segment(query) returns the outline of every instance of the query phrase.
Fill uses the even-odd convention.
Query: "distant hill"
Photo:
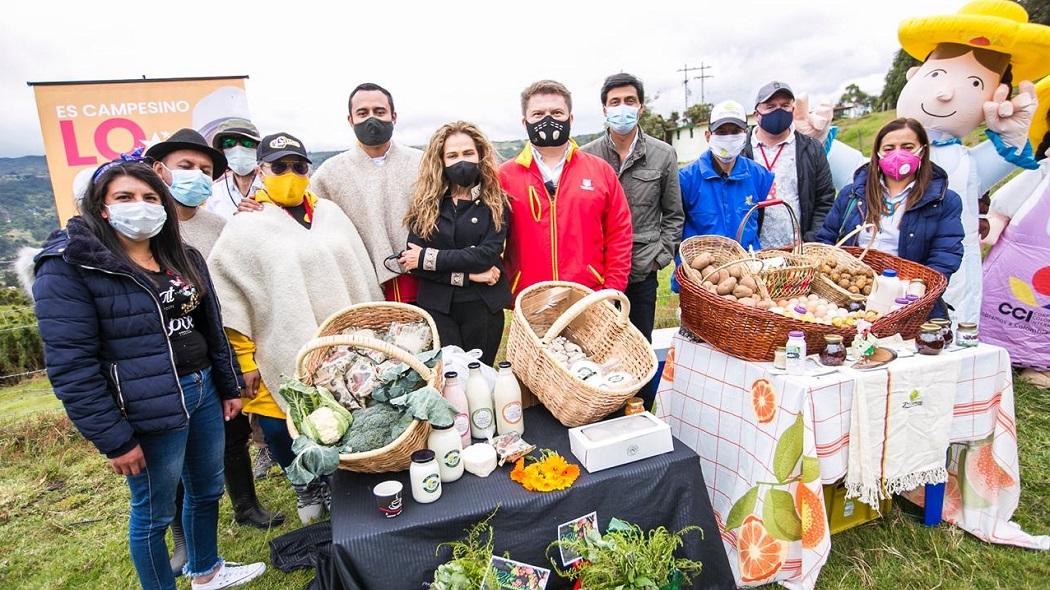
[[[15,158],[0,158],[0,285],[15,285],[15,278],[8,264],[14,259],[19,248],[25,246],[39,246],[54,229],[59,227],[45,156],[25,156]],[[524,146],[524,140],[493,142],[501,161],[515,157]],[[340,152],[336,151],[312,152],[310,157],[315,167]],[[581,145],[592,140],[601,134],[586,134],[574,138]]]

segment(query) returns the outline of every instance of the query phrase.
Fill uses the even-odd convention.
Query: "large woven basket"
[[[652,380],[657,368],[657,359],[648,341],[629,321],[630,304],[623,293],[609,289],[595,292],[577,283],[552,281],[538,283],[523,290],[517,298],[506,352],[519,379],[564,426],[573,427],[593,423],[623,407],[626,401]],[[599,365],[615,357],[620,360],[620,369],[638,380],[628,387],[600,389],[577,378],[555,359],[547,347],[552,341],[562,333],[580,346]],[[612,299],[620,303],[619,311],[611,304]]]
[[[711,276],[701,276],[703,269],[694,269],[691,264],[700,254],[707,253],[712,254],[714,271],[708,274],[711,275],[720,270],[734,268],[739,268],[742,276],[748,276],[753,278],[758,286],[758,292],[764,299],[768,294],[765,285],[757,273],[751,271],[751,260],[738,242],[726,237],[715,235],[702,235],[691,237],[682,242],[679,249],[680,255],[683,262],[681,268],[696,284],[700,285]]]
[[[705,290],[697,284],[680,267],[675,271],[679,283],[683,328],[725,353],[743,359],[755,361],[772,361],[778,346],[784,346],[790,331],[798,330],[805,333],[808,351],[815,352],[823,349],[825,334],[841,334],[847,343],[851,342],[856,333],[854,328],[834,326],[805,322],[726,300]],[[899,333],[906,339],[914,338],[947,285],[947,280],[939,273],[922,265],[873,250],[866,255],[866,262],[877,272],[890,268],[896,269],[902,277],[925,279],[927,286],[927,293],[916,302],[880,318],[873,323],[872,332],[881,338]],[[848,247],[843,249],[853,255],[859,255],[863,249]]]
[[[312,384],[314,374],[327,357],[330,349],[337,346],[347,346],[378,351],[390,358],[406,364],[419,374],[427,383],[441,391],[442,377],[440,361],[432,370],[406,350],[374,338],[345,335],[348,331],[358,329],[385,330],[392,322],[407,323],[424,321],[430,326],[433,350],[441,347],[435,323],[430,315],[420,308],[406,304],[391,302],[378,302],[354,305],[329,317],[318,329],[317,335],[300,349],[297,359],[297,378],[307,384]],[[412,452],[426,448],[430,427],[425,421],[414,420],[398,438],[386,446],[370,451],[340,455],[340,468],[355,472],[378,473],[403,471],[410,466]],[[294,440],[298,433],[289,415],[287,422],[289,433]]]

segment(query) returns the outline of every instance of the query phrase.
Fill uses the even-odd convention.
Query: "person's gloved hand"
[[[827,137],[833,117],[834,110],[831,104],[823,102],[812,112],[810,112],[808,95],[801,94],[795,99],[794,122],[797,131],[823,144]]]
[[[1019,93],[1013,99],[1009,99],[1010,87],[1002,83],[996,90],[991,100],[984,103],[983,108],[987,127],[1000,135],[1005,144],[1019,148],[1024,148],[1028,140],[1029,129],[1038,103],[1033,82],[1025,80],[1019,84]]]
[[[992,246],[996,244],[1003,231],[1010,221],[1010,218],[997,211],[994,209],[990,209],[987,214],[988,231],[987,235],[983,235],[981,239],[981,243],[986,246]]]

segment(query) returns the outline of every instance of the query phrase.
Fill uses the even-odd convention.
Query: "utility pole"
[[[706,105],[705,88],[705,80],[715,77],[712,75],[707,75],[704,71],[712,67],[709,65],[705,65],[703,61],[701,61],[701,66],[695,69],[700,71],[700,75],[695,77],[694,79],[699,79],[701,83],[701,103]]]
[[[683,86],[685,102],[685,110],[688,110],[689,106],[689,98],[690,92],[688,86],[690,78],[690,72],[699,71],[702,69],[688,66],[688,64],[684,64],[683,68],[676,70],[683,73]]]

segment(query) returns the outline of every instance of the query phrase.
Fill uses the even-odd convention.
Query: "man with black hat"
[[[240,201],[245,198],[250,199],[262,185],[258,172],[256,151],[260,138],[258,130],[252,122],[246,119],[236,118],[224,121],[217,129],[211,141],[212,147],[223,152],[229,164],[229,170],[213,183],[213,195],[205,204],[206,209],[221,216],[228,221],[237,212]]]
[[[750,132],[743,154],[774,174],[775,181],[768,197],[782,199],[794,212],[800,224],[803,241],[812,241],[833,204],[836,194],[829,165],[822,145],[794,129],[795,95],[787,83],[772,80],[760,89],[755,100],[755,111],[758,123]],[[783,206],[759,210],[759,235],[762,246],[769,249],[793,244],[796,240],[788,211]]]
[[[227,167],[227,160],[224,154],[210,146],[198,132],[184,127],[164,141],[153,145],[144,154],[153,161],[153,168],[169,188],[175,200],[184,241],[208,256],[225,223],[224,219],[199,207],[212,195],[212,180],[222,176]],[[282,524],[285,517],[279,513],[271,513],[260,506],[256,493],[250,458],[247,445],[251,431],[248,418],[242,413],[225,423],[224,476],[237,523],[265,529]],[[172,558],[172,569],[180,573],[186,560],[184,535],[181,526],[182,489],[181,484],[176,499],[176,516],[171,524],[176,552]]]

